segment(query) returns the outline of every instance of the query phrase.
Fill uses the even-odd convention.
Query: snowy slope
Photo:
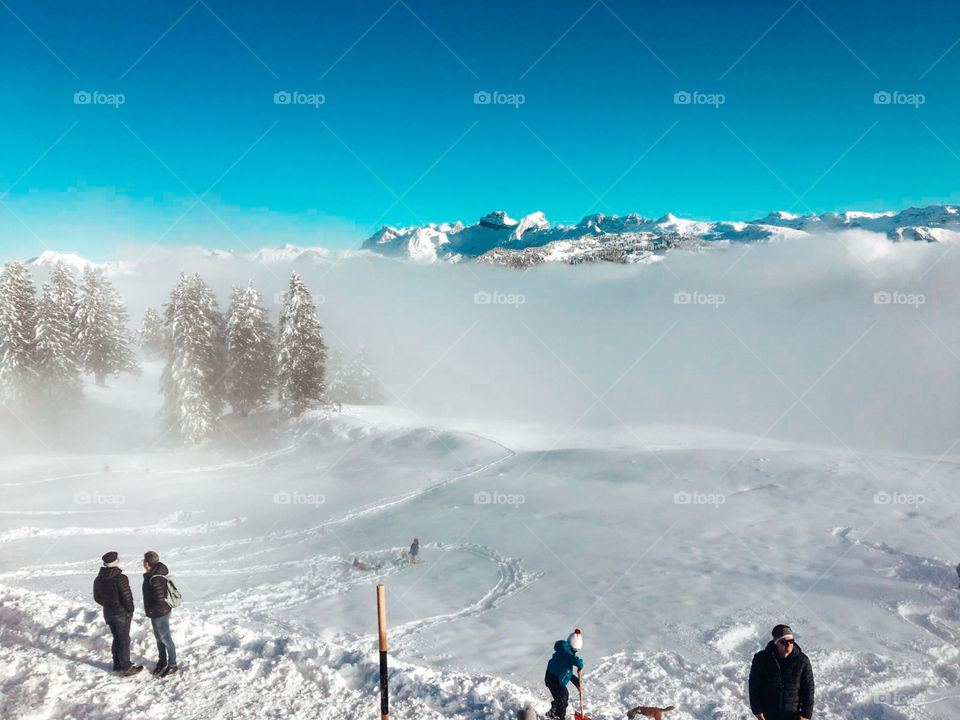
[[[747,718],[744,689],[749,660],[779,620],[792,623],[818,674],[818,718],[944,720],[958,713],[960,601],[950,548],[960,545],[955,487],[958,459],[863,455],[764,441],[698,428],[635,428],[612,443],[581,434],[560,445],[552,435],[460,421],[455,428],[387,408],[345,408],[342,415],[314,414],[287,428],[269,410],[243,423],[232,420],[218,446],[188,451],[154,440],[126,450],[35,454],[27,446],[0,458],[3,509],[0,520],[0,716],[6,718],[377,718],[375,583],[388,585],[394,717],[424,719],[510,718],[525,701],[548,707],[541,676],[553,642],[577,625],[585,630],[586,709],[597,719],[620,718],[633,704],[677,704],[672,720]],[[117,549],[140,606],[137,558],[146,549],[158,550],[187,597],[171,623],[184,672],[163,682],[143,674],[129,681],[109,676],[109,636],[89,595],[101,552]],[[140,399],[157,379],[149,367],[144,378],[126,378],[100,397],[148,422],[154,407]],[[133,629],[134,659],[150,662],[155,651],[148,624],[138,610]],[[389,562],[417,535],[423,543],[424,563],[400,569]],[[371,574],[349,569],[354,555],[385,566]]]

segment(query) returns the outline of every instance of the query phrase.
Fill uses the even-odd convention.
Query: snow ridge
[[[580,263],[590,261],[609,261],[621,263],[648,263],[658,261],[666,251],[676,248],[726,247],[733,243],[750,243],[858,229],[885,234],[891,241],[916,241],[939,242],[953,240],[960,236],[960,213],[957,206],[945,205],[906,209],[899,213],[850,212],[800,216],[786,212],[773,212],[762,218],[746,222],[714,221],[695,221],[668,214],[654,221],[633,213],[624,216],[588,215],[575,225],[558,224],[552,227],[542,212],[532,213],[517,221],[501,210],[489,213],[474,224],[465,226],[461,223],[402,228],[384,227],[365,241],[361,248],[386,256],[399,257],[424,262],[460,262],[465,260],[516,267],[526,267],[544,262]]]

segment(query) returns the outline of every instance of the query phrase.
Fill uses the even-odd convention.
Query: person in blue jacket
[[[545,717],[551,720],[565,720],[569,695],[566,685],[572,681],[575,687],[579,687],[579,679],[573,673],[573,667],[583,670],[583,660],[575,654],[583,647],[581,630],[577,628],[566,640],[559,640],[554,645],[554,653],[547,666],[544,681],[553,699],[550,710]]]

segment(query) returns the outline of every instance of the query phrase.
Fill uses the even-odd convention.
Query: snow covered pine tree
[[[164,419],[186,442],[198,444],[210,436],[223,411],[225,395],[224,384],[226,369],[226,356],[223,318],[217,307],[217,301],[211,290],[198,274],[191,277],[181,274],[165,308],[164,327],[168,338],[165,367],[161,379],[161,388],[164,398]]]
[[[379,382],[370,368],[365,349],[361,346],[353,357],[349,358],[341,351],[333,351],[330,358],[326,395],[327,401],[359,405],[371,405],[380,404],[383,400]]]
[[[84,370],[94,375],[97,386],[104,386],[107,375],[117,375],[123,372],[138,373],[139,369],[134,352],[129,347],[133,338],[127,327],[127,311],[118,292],[101,270],[88,266],[83,270],[77,316],[79,329],[78,338],[79,360]]]
[[[76,343],[79,332],[77,317],[78,303],[76,286],[72,273],[64,263],[57,262],[48,281],[43,287],[38,308],[35,345],[33,351],[34,363],[37,375],[36,400],[46,411],[57,411],[80,400],[82,387]]]
[[[141,328],[138,332],[138,344],[143,352],[152,357],[162,357],[164,350],[164,338],[163,321],[159,313],[154,307],[150,306],[145,311],[143,321]]]
[[[324,393],[324,368],[326,357],[326,350],[322,337],[322,327],[317,317],[315,304],[310,294],[297,273],[292,272],[289,289],[285,295],[279,323],[278,366],[279,397],[281,405],[290,416],[298,418],[312,403],[320,401]]]
[[[6,263],[0,276],[0,388],[6,400],[23,404],[27,398],[36,378],[36,372],[32,356],[36,334],[37,302],[35,288],[29,272],[22,262],[13,261]]]
[[[275,350],[272,340],[274,329],[267,318],[267,311],[261,304],[261,295],[253,288],[252,282],[244,289],[234,287],[226,325],[226,343],[229,369],[226,380],[227,398],[231,406],[241,417],[245,417],[252,411],[266,404],[275,385]]]

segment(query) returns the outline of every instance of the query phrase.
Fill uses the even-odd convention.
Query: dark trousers
[[[768,720],[799,720],[801,716],[800,716],[799,712],[791,712],[775,711],[773,712],[765,712],[764,717]]]
[[[117,616],[105,617],[106,622],[110,629],[113,637],[112,648],[113,671],[126,670],[132,666],[130,659],[130,629],[132,616],[128,614]]]
[[[551,694],[553,700],[551,706],[551,714],[557,718],[563,720],[566,716],[566,711],[569,699],[569,694],[566,686],[560,684],[560,679],[548,671],[545,675],[544,681]]]
[[[176,652],[174,644],[171,636],[169,624],[170,614],[151,619],[154,634],[157,642],[159,657],[158,665],[177,665]]]

